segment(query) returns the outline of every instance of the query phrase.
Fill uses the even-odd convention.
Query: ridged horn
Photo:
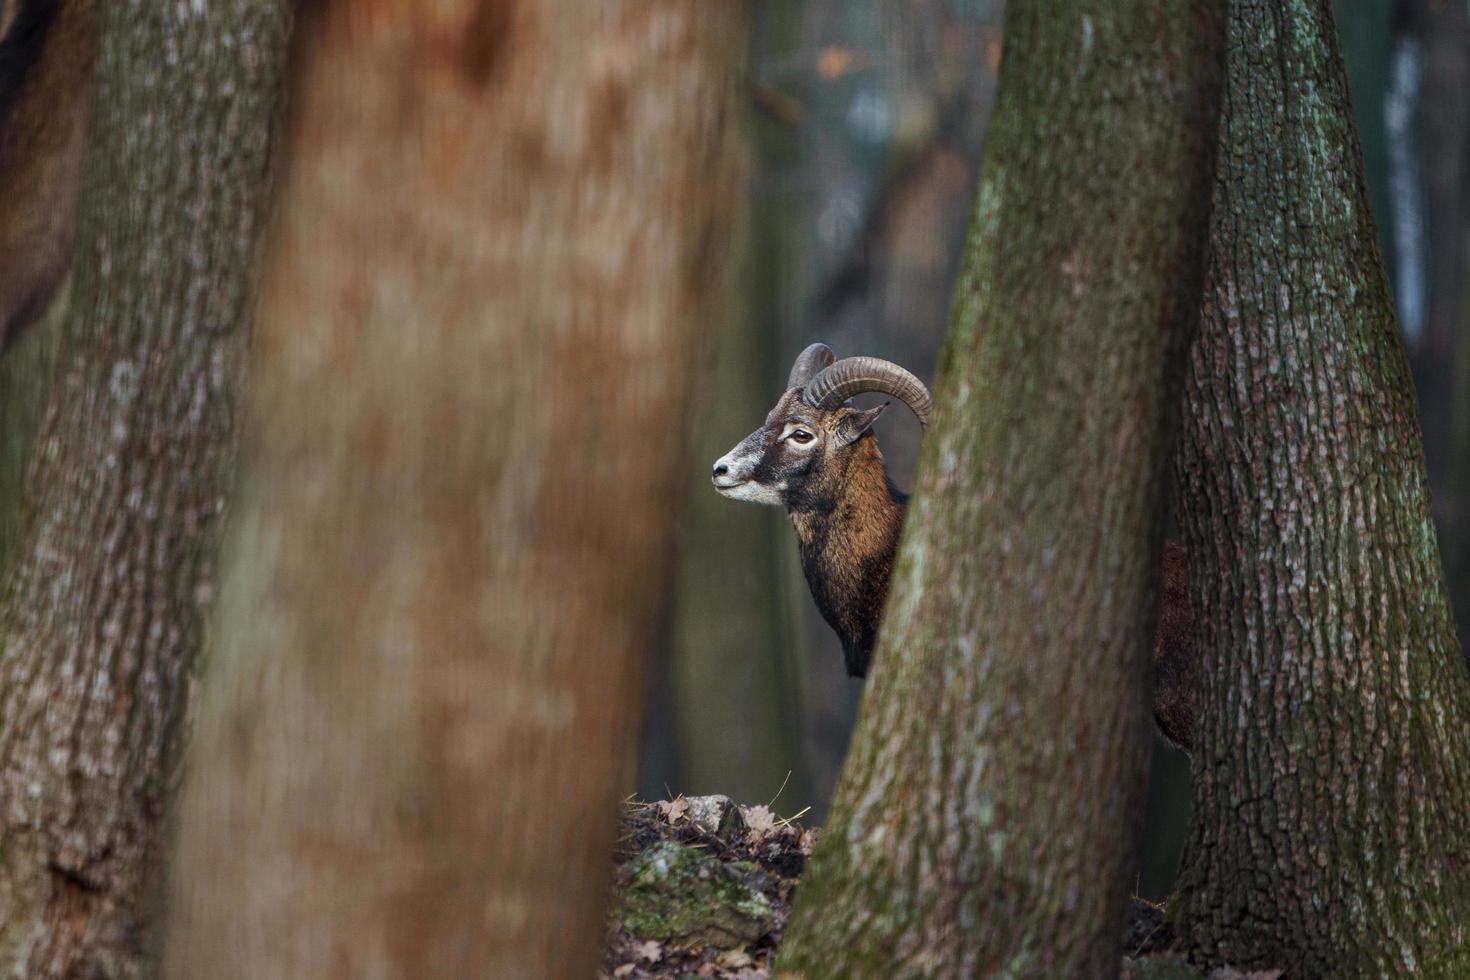
[[[873,392],[888,394],[902,401],[912,410],[922,425],[926,425],[932,398],[925,385],[913,374],[895,363],[874,357],[858,356],[841,359],[823,369],[804,386],[803,399],[812,407],[830,409],[859,394]]]
[[[834,352],[824,344],[814,343],[807,347],[796,359],[792,367],[788,378],[787,389],[801,387],[807,384],[813,377],[833,363],[836,359]]]

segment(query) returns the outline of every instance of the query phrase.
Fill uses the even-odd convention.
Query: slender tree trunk
[[[1006,51],[967,260],[873,676],[832,816],[800,891],[779,962],[784,975],[878,977],[947,976],[1100,977],[1117,974],[1122,915],[1133,874],[1148,740],[1147,665],[1162,547],[1162,476],[1184,351],[1198,308],[1223,36],[1221,3],[1160,6],[1141,0],[1062,3],[1016,1],[1006,10]]]
[[[786,276],[799,262],[796,242],[800,213],[775,187],[791,178],[795,158],[796,128],[761,112],[746,121],[755,170],[737,189],[745,206],[739,269],[719,340],[687,491],[689,498],[670,641],[671,698],[667,709],[676,717],[680,791],[726,793],[740,800],[766,802],[781,791],[784,799],[802,805],[810,798],[801,751],[798,670],[790,639],[801,624],[784,596],[789,584],[783,573],[787,553],[796,551],[787,520],[777,509],[740,506],[711,492],[708,466],[753,427],[791,363],[779,334]],[[783,0],[764,0],[752,9],[751,56],[780,61],[800,55],[800,8]]]
[[[1405,0],[1332,0],[1343,45],[1355,122],[1362,141],[1366,177],[1370,203],[1377,220],[1378,242],[1388,268],[1392,270],[1394,257],[1390,220],[1391,213],[1389,136],[1385,117],[1385,97],[1390,88],[1397,35],[1395,29],[1395,7]]]
[[[572,977],[591,975],[598,957],[618,797],[629,789],[640,685],[684,477],[689,403],[718,299],[727,219],[739,200],[727,138],[743,31],[741,3],[539,1],[533,4],[350,0],[320,6],[302,28],[289,172],[267,273],[246,443],[246,483],[229,542],[217,648],[184,806],[168,970],[173,978]]]
[[[1464,978],[1470,969],[1470,690],[1449,612],[1429,506],[1410,376],[1374,234],[1341,60],[1326,0],[1237,0],[1232,5],[1226,102],[1202,333],[1193,351],[1179,473],[1181,521],[1193,571],[1201,684],[1192,825],[1175,912],[1198,955],[1210,961],[1286,968],[1293,977]]]
[[[69,289],[63,286],[51,308],[0,359],[0,568],[7,567],[25,529],[25,478],[35,439],[47,406],[65,319],[70,312]]]
[[[1470,628],[1470,326],[1470,250],[1466,246],[1470,238],[1470,11],[1465,4],[1415,0],[1412,38],[1421,46],[1423,66],[1413,143],[1422,167],[1428,301],[1420,345],[1410,347],[1410,361],[1419,398],[1432,502],[1440,531],[1453,609],[1462,631]]]
[[[253,297],[256,242],[263,219],[289,15],[283,2],[232,0],[192,5],[135,1],[100,5],[101,83],[82,209],[71,309],[60,343],[60,366],[26,479],[27,514],[0,587],[0,975],[17,978],[136,977],[149,973],[162,864],[161,815],[169,801],[204,613],[212,593],[216,530],[233,449],[237,366]]]
[[[741,800],[766,802],[782,791],[791,802],[810,799],[801,759],[794,664],[786,640],[795,629],[782,600],[784,551],[795,548],[787,520],[777,509],[739,506],[711,491],[707,465],[742,438],[770,400],[777,353],[768,313],[760,304],[774,292],[750,288],[733,307],[744,314],[725,328],[719,341],[712,384],[713,411],[704,413],[691,483],[684,490],[690,497],[672,633],[672,710],[677,718],[680,781],[676,789],[687,792],[724,793]],[[750,228],[749,251],[772,237],[765,229]],[[752,213],[751,220],[784,220],[765,211]],[[755,284],[762,278],[747,264],[745,282]]]

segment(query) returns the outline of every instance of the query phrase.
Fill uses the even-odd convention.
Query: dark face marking
[[[730,498],[794,508],[827,490],[835,491],[835,475],[840,471],[853,443],[868,431],[883,407],[864,412],[845,405],[832,409],[816,409],[802,402],[801,389],[788,389],[768,415],[764,423],[715,463],[712,479],[715,490]]]

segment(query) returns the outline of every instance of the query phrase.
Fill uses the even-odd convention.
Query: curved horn
[[[788,378],[787,389],[804,386],[817,374],[836,360],[834,352],[824,344],[814,343],[807,347],[797,358],[792,367]]]
[[[892,395],[907,404],[922,424],[926,426],[932,398],[924,384],[913,374],[895,363],[873,357],[859,356],[839,360],[824,369],[804,386],[803,398],[811,407],[831,409],[857,394],[876,392]]]

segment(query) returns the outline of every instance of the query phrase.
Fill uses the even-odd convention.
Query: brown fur
[[[865,676],[871,662],[908,500],[890,484],[871,426],[881,409],[863,412],[846,405],[831,409],[817,409],[803,403],[798,387],[784,392],[760,429],[755,430],[715,465],[716,488],[733,495],[731,479],[768,488],[760,502],[779,503],[787,509],[797,535],[803,570],[817,607],[842,641],[849,675]],[[1155,720],[1165,736],[1187,751],[1192,745],[1196,704],[1187,556],[1178,541],[1166,541],[1160,588],[1160,606],[1152,656]],[[793,424],[824,435],[819,452],[795,451],[780,438]]]
[[[888,480],[876,439],[868,432],[837,458],[838,466],[819,472],[789,510],[798,539],[803,569],[818,608],[842,640],[848,672],[853,676],[865,676],[871,659],[905,511],[905,501]]]
[[[19,34],[28,21],[26,11],[36,12],[57,0],[5,0],[2,45],[8,41],[7,61],[16,71],[3,82],[9,89],[0,93],[0,240],[0,350],[12,344],[26,326],[43,314],[69,271],[74,243],[77,205],[93,98],[96,46],[92,0],[60,0],[54,11],[46,10],[40,26]]]

